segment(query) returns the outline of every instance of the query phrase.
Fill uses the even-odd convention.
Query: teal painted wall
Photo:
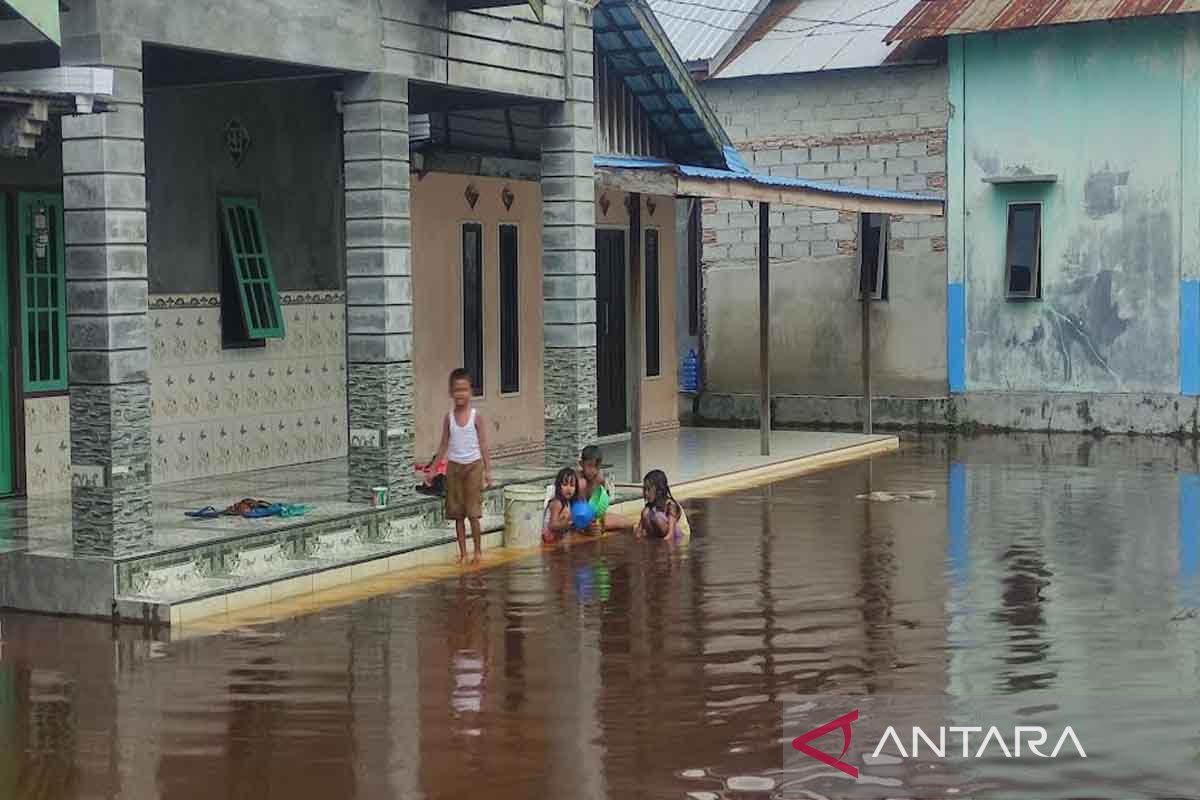
[[[1180,250],[1199,243],[1196,198],[1197,96],[1197,19],[1176,16],[962,37],[950,47],[951,121],[948,136],[948,238],[951,290],[958,279],[965,283],[965,387],[965,391],[1179,392],[1180,281],[1196,268],[1180,261]],[[1025,201],[1043,202],[1043,293],[1041,301],[1006,301],[1004,264],[1007,203]],[[984,177],[1023,172],[1057,174],[1055,184],[1000,186],[983,183]]]

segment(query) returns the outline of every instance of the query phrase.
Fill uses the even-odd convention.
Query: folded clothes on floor
[[[277,503],[251,498],[245,498],[226,508],[223,512],[218,512],[212,505],[198,510],[185,512],[186,517],[200,519],[212,519],[222,516],[238,516],[252,519],[278,516],[285,517],[297,517],[305,515],[312,508],[303,504]]]

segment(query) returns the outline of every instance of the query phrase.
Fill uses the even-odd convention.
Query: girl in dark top
[[[575,469],[568,467],[562,469],[557,473],[554,484],[554,494],[546,507],[543,523],[542,541],[548,544],[558,541],[572,529],[571,504],[577,493],[577,478]]]
[[[646,536],[665,539],[669,542],[676,542],[689,538],[691,534],[690,525],[682,508],[671,494],[667,477],[662,470],[653,470],[645,475],[643,486],[643,494],[646,504],[640,516],[635,534],[640,538]]]

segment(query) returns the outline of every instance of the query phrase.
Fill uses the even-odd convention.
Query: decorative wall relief
[[[474,210],[479,197],[479,193],[474,184],[468,184],[465,190],[464,195],[470,208]]]
[[[502,202],[506,210],[510,211],[515,199],[515,195],[507,184],[502,190],[501,195]]]
[[[224,131],[225,146],[235,166],[240,166],[249,150],[251,145],[251,138],[249,132],[239,120],[233,119],[226,124]]]
[[[155,296],[150,298],[152,451],[153,477],[155,484],[342,457],[347,453],[347,422],[344,294],[337,292],[293,292],[281,294],[287,332],[284,339],[269,341],[265,348],[221,350],[218,297],[205,295]]]
[[[25,398],[25,456],[28,496],[40,496],[69,490],[71,484],[69,396],[64,395],[51,397]]]

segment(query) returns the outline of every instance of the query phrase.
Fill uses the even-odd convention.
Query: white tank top
[[[460,464],[469,465],[481,459],[481,454],[476,426],[476,410],[472,408],[467,424],[463,426],[458,425],[453,411],[448,412],[449,432],[449,447],[447,456],[448,460]]]

